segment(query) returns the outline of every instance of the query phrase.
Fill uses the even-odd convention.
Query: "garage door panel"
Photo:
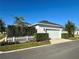
[[[50,38],[59,38],[60,34],[60,32],[56,30],[57,31],[53,30],[47,30],[47,34],[48,33]]]

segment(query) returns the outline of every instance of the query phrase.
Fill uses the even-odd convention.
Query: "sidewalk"
[[[55,44],[67,42],[73,41],[74,40],[64,39],[53,39],[55,40],[50,40],[51,45],[52,44]]]

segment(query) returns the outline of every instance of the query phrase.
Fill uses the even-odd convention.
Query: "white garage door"
[[[54,39],[59,38],[60,38],[61,33],[60,32],[59,30],[47,30],[48,35],[49,33],[49,38],[53,39],[56,38]]]

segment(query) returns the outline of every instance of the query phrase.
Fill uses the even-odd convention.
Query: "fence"
[[[7,38],[6,41],[11,42],[24,42],[32,40],[35,40],[35,37],[33,36],[25,36],[21,37],[15,37]]]

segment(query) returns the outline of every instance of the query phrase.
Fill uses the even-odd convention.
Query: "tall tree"
[[[16,19],[15,24],[19,26],[23,26],[24,24],[24,18],[20,16],[16,16],[15,19]]]
[[[19,30],[21,32],[22,35],[24,32],[23,32],[23,27],[26,25],[24,24],[24,18],[20,16],[17,16],[15,17],[16,20],[15,23],[18,29],[18,27],[21,29]],[[20,27],[19,26],[20,26]]]
[[[76,28],[74,23],[70,21],[68,21],[65,25],[65,29],[68,33],[69,38],[70,37],[74,37],[74,33],[75,29]]]
[[[16,27],[13,25],[8,25],[7,29],[7,33],[8,37],[12,37],[15,36],[16,30],[15,32]]]
[[[5,24],[2,20],[1,18],[0,21],[0,31],[1,33],[5,32]]]

